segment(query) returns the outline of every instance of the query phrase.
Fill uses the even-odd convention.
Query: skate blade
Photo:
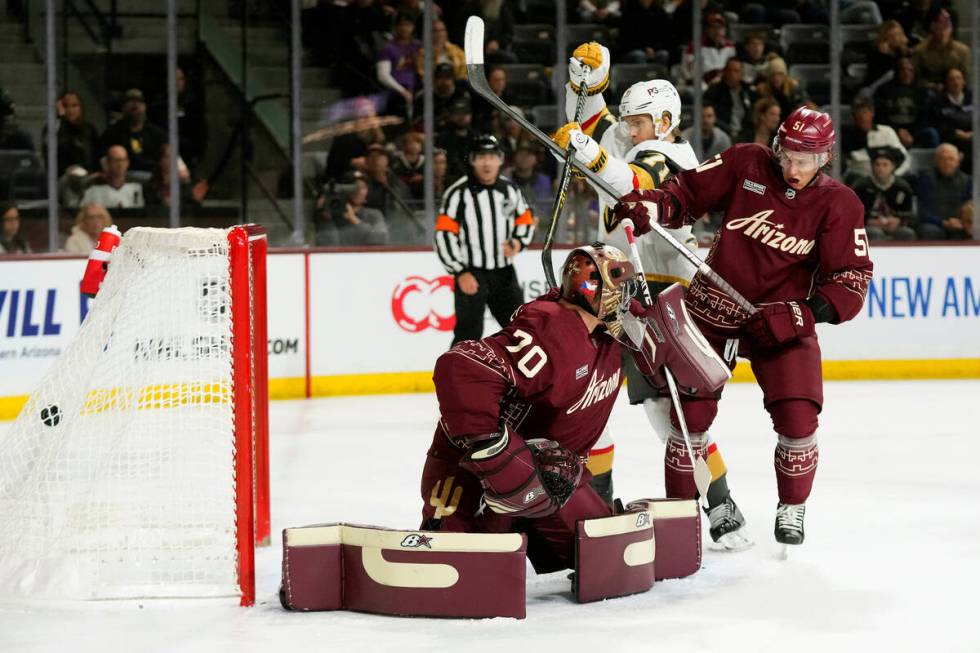
[[[755,543],[744,535],[739,531],[732,531],[721,536],[717,541],[712,541],[708,547],[715,551],[733,553],[744,551],[753,547]]]

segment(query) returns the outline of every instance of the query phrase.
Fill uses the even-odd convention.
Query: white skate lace
[[[777,509],[777,522],[780,529],[785,529],[795,531],[802,531],[805,508],[804,504],[793,505],[789,504],[780,504]]]

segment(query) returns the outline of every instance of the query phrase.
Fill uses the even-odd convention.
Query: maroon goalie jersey
[[[440,357],[436,363],[434,378],[441,414],[439,430],[456,442],[467,436],[477,436],[499,431],[503,422],[525,439],[548,438],[585,457],[603,431],[621,386],[620,355],[621,345],[601,329],[590,335],[578,313],[559,304],[552,294],[523,305],[518,309],[509,325],[497,333],[478,341],[463,341]]]
[[[691,223],[706,212],[725,211],[706,263],[753,304],[806,299],[816,292],[833,306],[841,323],[854,317],[862,307],[872,271],[862,203],[848,187],[820,172],[816,180],[799,192],[788,187],[768,148],[755,144],[739,144],[692,169],[678,173],[658,191],[659,223],[672,228]],[[747,316],[729,297],[696,274],[686,297],[689,310],[705,323],[726,331],[738,328]]]

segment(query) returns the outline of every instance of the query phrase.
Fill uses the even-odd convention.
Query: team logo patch
[[[766,186],[750,180],[745,179],[742,186],[744,190],[745,189],[760,195],[764,195],[766,190]]]
[[[588,365],[583,365],[576,370],[575,375],[575,379],[577,380],[582,378],[588,374]]]
[[[794,199],[796,195],[796,191],[795,190],[791,188],[787,188],[785,192],[785,196],[789,199]]]
[[[422,534],[412,534],[405,537],[399,545],[406,548],[418,548],[423,547],[431,549],[431,544],[432,538]]]

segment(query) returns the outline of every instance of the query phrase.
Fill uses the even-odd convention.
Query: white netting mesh
[[[59,598],[109,598],[237,595],[230,293],[227,229],[131,229],[113,254],[106,280],[76,338],[52,367],[0,444],[0,592],[6,595]]]

